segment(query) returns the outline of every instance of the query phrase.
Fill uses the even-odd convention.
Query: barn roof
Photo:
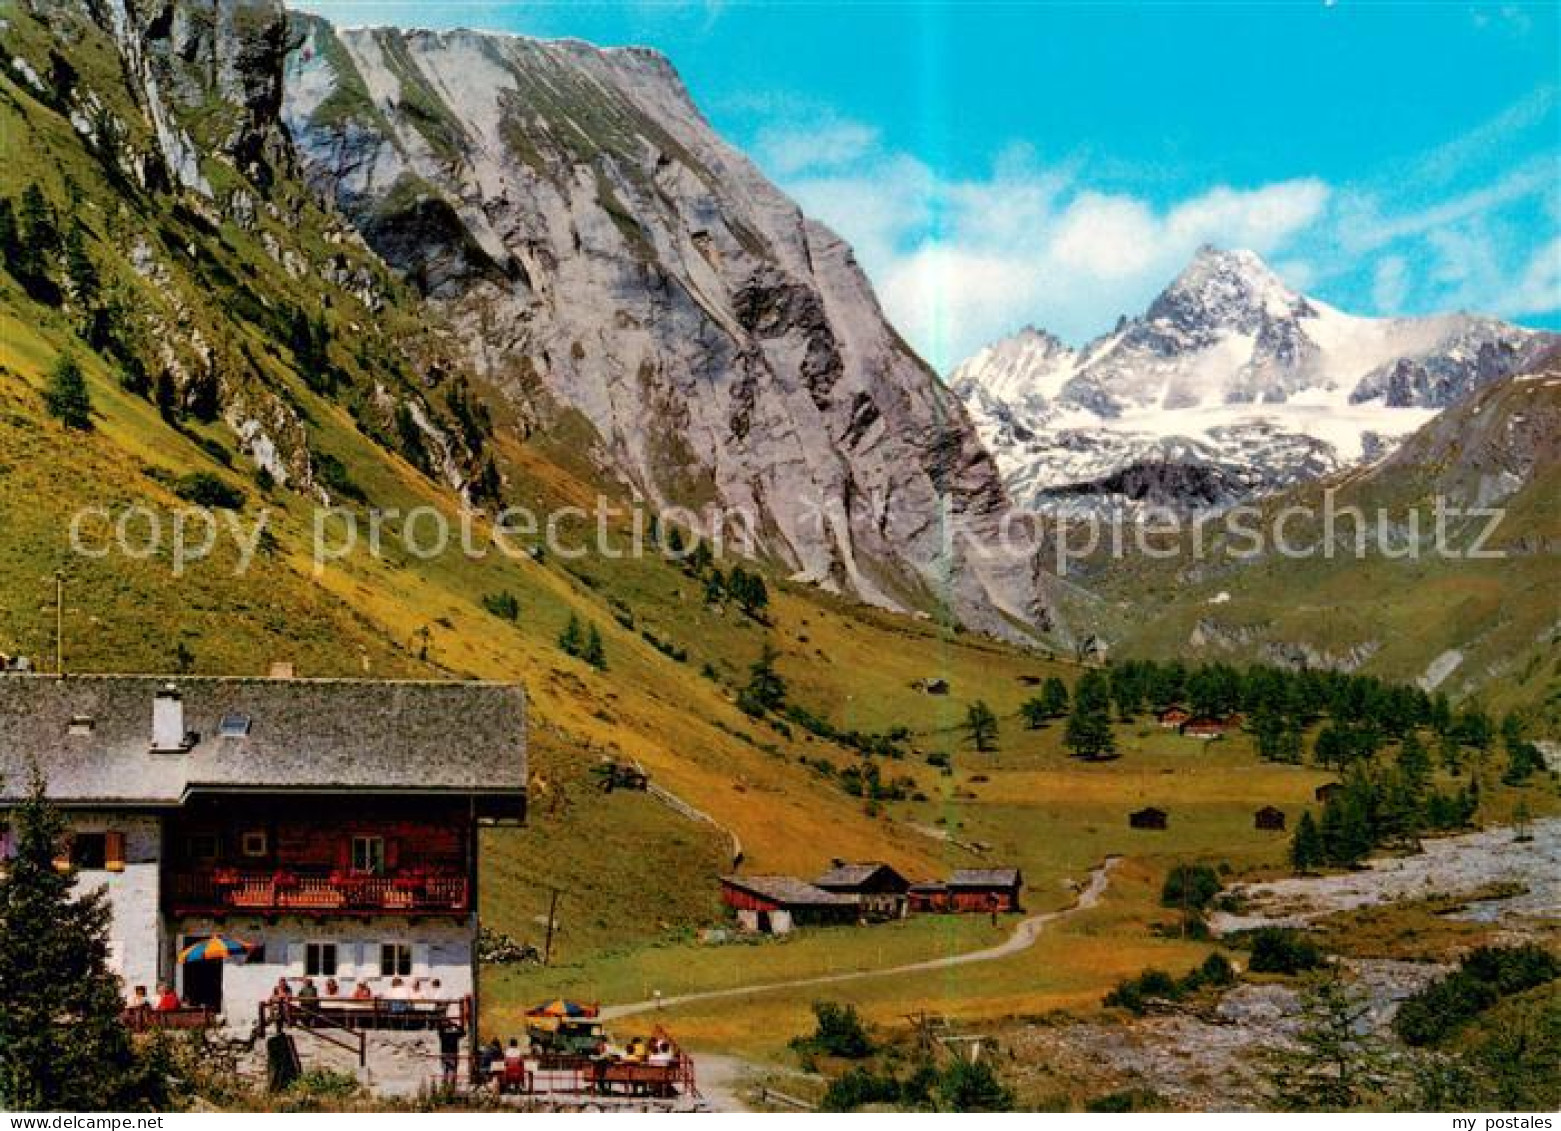
[[[762,875],[742,876],[733,875],[721,877],[721,882],[726,885],[785,905],[821,905],[838,906],[853,905],[856,901],[851,897],[830,892],[795,877],[776,875]]]
[[[1144,816],[1156,814],[1163,816],[1169,815],[1166,810],[1153,806],[1148,806],[1132,812],[1131,816]]]
[[[948,879],[947,886],[951,888],[960,887],[1010,887],[1021,883],[1021,871],[1016,868],[993,868],[991,869],[966,869],[956,870]]]
[[[839,863],[814,881],[815,886],[823,888],[847,888],[859,886],[866,883],[881,872],[886,870],[896,877],[902,879],[897,871],[887,864],[882,862]]]
[[[281,679],[123,675],[55,676],[0,674],[0,802],[26,794],[34,758],[54,800],[66,804],[178,805],[192,791],[395,791],[523,796],[527,782],[524,693],[519,686],[490,683]],[[153,697],[170,686],[179,693],[190,744],[181,751],[152,750]]]

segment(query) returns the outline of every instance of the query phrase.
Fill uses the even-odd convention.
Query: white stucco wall
[[[71,833],[123,833],[125,838],[125,865],[123,871],[83,870],[78,873],[78,891],[106,887],[112,910],[110,931],[110,961],[123,980],[127,998],[136,985],[145,986],[149,994],[155,994],[164,947],[160,926],[160,877],[161,823],[159,817],[111,811],[72,810],[65,815]]]
[[[367,979],[376,996],[384,996],[392,980],[380,973],[380,944],[394,941],[412,944],[413,973],[404,980],[424,979],[423,997],[457,998],[473,993],[473,951],[476,930],[475,919],[456,923],[447,918],[396,916],[376,916],[366,923],[359,917],[317,920],[286,915],[273,922],[255,916],[230,916],[221,924],[204,917],[182,917],[171,926],[169,945],[170,954],[184,943],[186,937],[220,933],[265,947],[263,955],[247,961],[226,963],[223,968],[223,1010],[230,1027],[247,1027],[255,1022],[259,1003],[269,997],[278,979],[286,976],[295,992],[305,975],[305,949],[308,942],[334,942],[337,946],[337,979],[343,996],[350,995],[360,980]],[[428,984],[436,978],[442,983],[437,992]],[[314,979],[317,988],[324,990],[324,977]]]

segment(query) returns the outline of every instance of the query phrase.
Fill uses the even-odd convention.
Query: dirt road
[[[1032,947],[1044,927],[1097,905],[1108,886],[1110,873],[1121,858],[1113,856],[1094,869],[1075,903],[1069,907],[1028,917],[1020,922],[1009,937],[999,944],[985,949],[889,967],[832,974],[698,992],[606,1007],[600,1013],[605,1021],[658,1009],[776,990],[836,984],[870,978],[944,970],[970,964],[993,961],[1014,955]]]

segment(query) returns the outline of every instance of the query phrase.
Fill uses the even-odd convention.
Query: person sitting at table
[[[667,1065],[672,1063],[674,1058],[670,1042],[663,1038],[654,1041],[646,1063],[653,1065]]]
[[[134,989],[128,1005],[130,1010],[142,1010],[151,1008],[151,1002],[145,985],[136,985]]]
[[[353,1000],[360,1001],[371,1001],[374,997],[374,993],[367,979],[360,979],[357,983],[351,996]]]
[[[484,1076],[491,1075],[494,1071],[502,1069],[502,1065],[504,1058],[504,1048],[496,1036],[478,1050],[478,1066],[480,1074]]]
[[[302,1004],[312,1005],[317,1003],[320,995],[318,990],[311,978],[305,978],[297,994],[298,1001]]]
[[[285,977],[279,978],[272,992],[272,999],[279,1002],[292,1000],[293,995],[292,990]]]
[[[326,998],[337,998],[341,996],[340,987],[334,976],[326,979],[323,995]]]
[[[158,1011],[169,1011],[178,1010],[181,1004],[178,996],[169,983],[160,984],[158,997],[153,1008]]]

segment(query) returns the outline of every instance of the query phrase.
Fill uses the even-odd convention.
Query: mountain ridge
[[[1397,441],[1480,384],[1519,371],[1556,337],[1478,315],[1452,314],[1416,319],[1373,319],[1350,315],[1286,287],[1256,253],[1204,247],[1138,318],[1121,320],[1112,331],[1079,348],[1034,348],[1054,338],[1029,328],[984,349],[950,373],[949,384],[964,401],[1017,501],[1043,509],[1130,510],[1147,503],[1190,509],[1236,502],[1380,457]],[[1190,454],[1229,486],[1212,499],[1184,495],[1169,487],[1173,466]],[[1112,489],[1113,478],[1132,467],[1166,465],[1165,490],[1149,485],[1137,495]]]
[[[894,609],[945,608],[972,627],[1009,635],[1055,624],[1044,580],[1033,561],[976,562],[964,542],[988,540],[1009,500],[962,407],[889,325],[849,246],[769,184],[753,163],[711,132],[668,60],[652,52],[461,31],[405,34],[391,29],[344,31],[314,17],[300,17],[282,108],[307,176],[450,321],[473,364],[525,413],[545,421],[576,413],[599,438],[590,451],[599,466],[656,506],[720,503],[755,516],[761,549],[800,577]]]

